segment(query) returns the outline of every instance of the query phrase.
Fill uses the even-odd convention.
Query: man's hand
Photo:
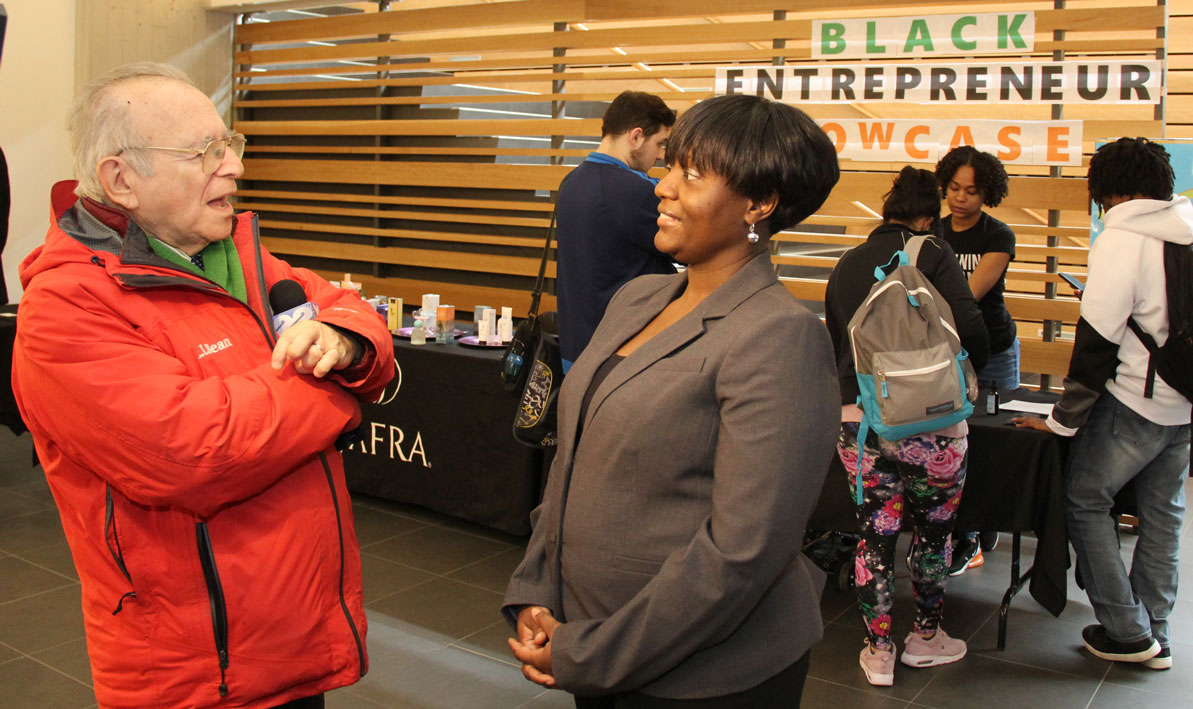
[[[351,365],[357,355],[357,345],[333,328],[316,320],[304,320],[294,325],[281,334],[273,351],[271,364],[274,369],[279,371],[283,369],[287,361],[293,361],[296,371],[303,374],[311,374],[320,379],[331,371],[343,369]]]
[[[522,670],[525,677],[529,680],[547,688],[555,688],[555,680],[552,674],[550,641],[556,628],[560,625],[548,609],[541,606],[528,606],[519,612],[517,623],[518,638],[510,638],[508,642],[515,657],[523,663]]]
[[[1045,420],[1037,417],[1015,417],[1010,420],[1016,427],[1036,429],[1048,433],[1052,433]]]

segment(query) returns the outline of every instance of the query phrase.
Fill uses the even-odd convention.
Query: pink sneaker
[[[891,686],[893,682],[893,673],[896,660],[896,652],[893,646],[882,650],[874,650],[867,641],[860,654],[859,663],[864,671],[867,679],[871,685],[880,686]]]
[[[938,628],[934,636],[928,640],[913,632],[908,634],[905,640],[905,649],[900,659],[905,664],[912,667],[927,667],[950,663],[960,660],[966,655],[967,647],[964,641],[949,637],[943,628]]]

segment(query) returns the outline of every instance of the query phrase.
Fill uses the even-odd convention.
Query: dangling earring
[[[747,235],[747,239],[750,244],[756,244],[759,240],[759,236],[756,232],[756,227],[754,223],[749,223],[749,230]]]

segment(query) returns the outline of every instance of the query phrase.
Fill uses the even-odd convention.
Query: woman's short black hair
[[[778,205],[763,225],[769,235],[801,222],[816,211],[825,201],[840,175],[835,148],[821,128],[803,112],[789,105],[750,95],[724,95],[703,101],[681,115],[668,139],[666,151],[667,163],[720,175],[734,191],[752,200],[764,200],[777,193]]]
[[[1100,206],[1106,198],[1114,196],[1130,196],[1141,194],[1148,198],[1160,200],[1172,199],[1174,184],[1174,174],[1169,154],[1163,146],[1143,138],[1130,138],[1124,137],[1098,148],[1090,160],[1087,176],[1090,198]]]
[[[1008,176],[1002,163],[997,157],[970,146],[960,146],[951,150],[937,163],[935,173],[942,190],[946,191],[956,172],[960,167],[969,166],[973,169],[975,185],[983,197],[983,203],[990,207],[997,207],[1008,193]]]
[[[890,190],[884,197],[882,215],[885,222],[895,221],[910,224],[924,217],[929,217],[933,219],[931,230],[934,230],[941,213],[941,188],[936,176],[933,172],[905,165],[896,177]]]

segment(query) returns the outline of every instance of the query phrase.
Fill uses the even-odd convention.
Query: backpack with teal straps
[[[856,402],[864,414],[859,427],[856,496],[859,506],[863,500],[861,474],[865,439],[871,430],[884,439],[893,441],[912,435],[933,431],[961,422],[972,414],[977,394],[976,376],[958,335],[950,306],[915,265],[926,235],[912,236],[887,264],[874,269],[876,283],[849,322],[848,330],[860,394]]]

